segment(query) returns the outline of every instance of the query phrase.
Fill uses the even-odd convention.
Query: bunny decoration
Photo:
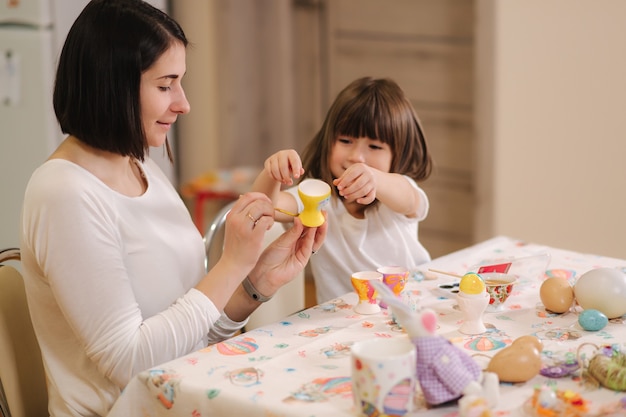
[[[382,283],[374,282],[379,297],[387,303],[395,316],[397,321],[407,333],[417,352],[416,374],[426,402],[431,406],[435,406],[455,400],[459,400],[461,416],[469,414],[463,409],[480,403],[486,410],[486,415],[490,415],[489,408],[496,405],[499,395],[499,381],[496,374],[489,372],[482,372],[478,363],[461,349],[442,336],[436,335],[437,321],[436,313],[430,309],[423,309],[414,312]]]

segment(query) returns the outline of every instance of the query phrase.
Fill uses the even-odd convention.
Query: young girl
[[[374,270],[383,265],[399,265],[411,268],[430,260],[429,254],[418,240],[418,223],[426,217],[429,207],[427,196],[416,183],[429,177],[432,165],[424,134],[415,111],[400,87],[393,80],[365,77],[354,81],[341,91],[330,108],[321,128],[305,149],[302,160],[295,150],[282,150],[268,157],[252,189],[268,194],[276,207],[292,212],[299,212],[303,208],[295,186],[285,190],[281,187],[294,185],[293,179],[300,180],[307,177],[320,179],[334,186],[330,204],[326,205],[328,225],[327,237],[324,244],[310,262],[316,286],[317,302],[324,302],[352,291],[350,277],[352,273],[361,270]],[[293,221],[293,217],[276,212],[276,220],[285,222]]]

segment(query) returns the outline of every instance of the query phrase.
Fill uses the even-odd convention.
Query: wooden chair
[[[304,285],[304,271],[301,271],[292,281],[281,288],[277,294],[269,301],[260,306],[250,317],[245,329],[247,331],[277,321],[305,308]],[[226,217],[230,211],[235,202],[230,202],[221,209],[216,215],[208,227],[204,237],[206,257],[205,264],[207,270],[212,267],[219,258],[223,248],[223,240]],[[284,227],[281,223],[275,222],[273,227],[266,233],[265,240],[266,247],[285,231]]]
[[[21,273],[11,265],[3,264],[8,261],[20,261],[20,251],[16,248],[0,250],[0,417],[29,417],[48,416],[48,401],[45,374],[38,343],[34,333],[28,309],[24,283]]]

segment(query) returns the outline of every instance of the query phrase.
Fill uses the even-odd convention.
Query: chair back
[[[45,374],[38,342],[35,336],[28,308],[24,283],[21,273],[14,267],[4,263],[9,260],[18,261],[20,257],[19,249],[15,248],[0,251],[0,417],[29,417],[48,416],[48,401]]]
[[[247,331],[271,323],[275,322],[303,309],[305,305],[305,275],[303,270],[291,281],[280,289],[271,300],[261,305],[250,317],[245,329]],[[217,213],[208,227],[204,236],[205,249],[206,253],[205,264],[208,271],[220,257],[223,249],[224,228],[227,216],[235,202],[230,202]],[[272,228],[266,233],[264,243],[266,247],[286,230],[280,222],[275,222]]]

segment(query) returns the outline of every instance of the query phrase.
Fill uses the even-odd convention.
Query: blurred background
[[[195,44],[188,52],[188,73],[185,84],[193,110],[179,122],[178,156],[180,181],[186,182],[208,169],[262,164],[265,158],[280,148],[302,149],[320,126],[325,113],[336,94],[353,79],[365,75],[394,78],[409,95],[423,123],[436,164],[434,175],[422,185],[431,199],[430,215],[420,226],[420,239],[435,257],[499,234],[567,249],[622,258],[626,256],[626,144],[623,125],[626,114],[626,2],[619,0],[226,0],[198,2],[172,1],[172,12]]]
[[[180,119],[174,137],[176,165],[164,167],[183,196],[201,229],[228,199],[237,194],[270,154],[285,147],[301,151],[317,130],[334,96],[353,79],[366,75],[394,78],[409,96],[422,120],[436,166],[432,177],[421,184],[431,198],[430,216],[420,225],[420,239],[434,258],[499,234],[581,252],[626,258],[626,143],[623,125],[626,114],[626,2],[619,0],[169,0],[160,5],[180,22],[192,44],[187,53],[187,73],[184,84],[193,111]],[[9,67],[17,62],[9,44],[3,43],[1,31],[16,28],[5,21],[0,26],[0,118],[2,122],[0,159],[1,247],[18,245],[17,226],[21,196],[29,175],[51,151],[51,143],[30,144],[27,126],[33,124],[22,90],[34,85],[26,69],[32,67],[23,56],[19,64],[24,71],[22,77],[9,76]],[[217,178],[224,188],[200,195]],[[59,0],[55,3],[81,7],[85,0]],[[53,47],[50,66],[53,70],[58,51]],[[2,11],[19,0],[3,0]]]

